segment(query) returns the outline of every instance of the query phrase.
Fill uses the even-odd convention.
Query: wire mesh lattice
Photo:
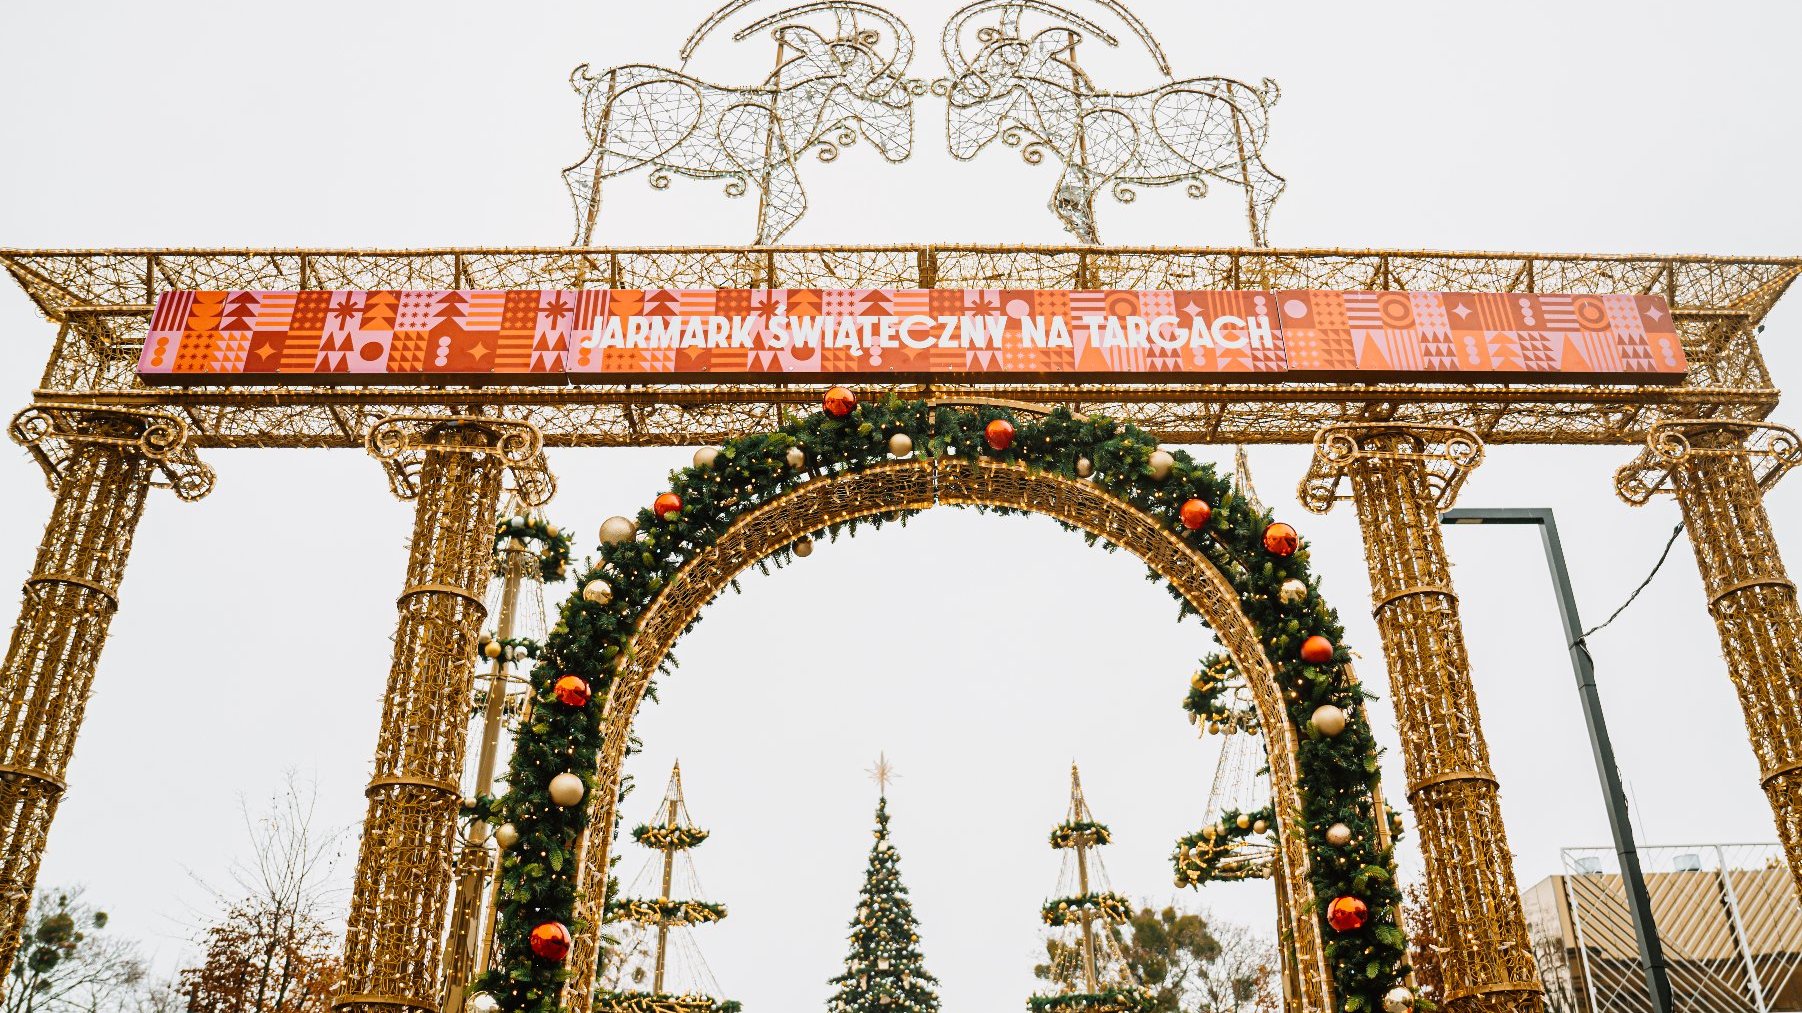
[[[1675,1013],[1769,1013],[1802,1009],[1802,909],[1779,846],[1772,844],[1642,846],[1638,851],[1662,944]],[[1582,848],[1563,851],[1564,876],[1549,881],[1532,894],[1531,923],[1535,950],[1555,1013],[1650,1013],[1652,1008],[1616,853],[1610,848]]]

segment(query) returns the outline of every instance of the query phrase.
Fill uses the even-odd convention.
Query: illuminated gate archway
[[[700,532],[676,529],[652,510],[641,513],[638,531],[602,548],[602,562],[565,606],[534,680],[537,708],[508,778],[517,789],[494,805],[520,836],[513,868],[541,867],[503,883],[501,962],[480,987],[503,996],[503,1009],[538,1009],[531,989],[552,989],[562,969],[534,959],[525,936],[544,920],[565,920],[577,929],[564,1008],[585,1012],[593,991],[621,772],[638,707],[676,640],[697,622],[703,609],[746,570],[816,534],[947,505],[1043,514],[1076,531],[1135,553],[1211,628],[1251,686],[1270,757],[1275,837],[1287,902],[1279,905],[1295,1010],[1323,1013],[1341,1008],[1340,992],[1381,994],[1396,981],[1400,947],[1392,894],[1373,891],[1370,920],[1343,935],[1361,945],[1331,949],[1381,953],[1379,974],[1366,973],[1368,960],[1330,959],[1322,886],[1344,894],[1342,867],[1391,869],[1384,836],[1368,832],[1333,854],[1335,871],[1321,878],[1327,814],[1356,813],[1368,829],[1379,820],[1365,757],[1375,755],[1356,682],[1337,660],[1300,660],[1302,640],[1341,630],[1306,580],[1306,553],[1279,539],[1265,548],[1268,515],[1257,515],[1210,466],[1158,451],[1149,436],[1104,419],[1076,419],[1062,413],[1018,423],[1018,436],[998,449],[981,434],[992,421],[1013,428],[1012,412],[994,405],[972,410],[910,402],[862,409],[845,420],[816,415],[777,433],[729,443],[712,461],[677,476],[676,495],[707,498]],[[593,755],[595,773],[582,815],[545,804],[543,762],[583,764]],[[573,712],[550,692],[554,681],[573,673],[596,682],[598,714]],[[1311,727],[1310,715],[1323,702],[1342,707],[1353,720],[1334,742]],[[891,435],[921,432],[921,455],[888,460]],[[1182,521],[1182,505],[1195,492],[1212,501],[1209,519],[1193,527]],[[544,857],[554,853],[570,866],[563,882],[536,889]],[[762,474],[764,494],[745,494],[739,482]],[[1307,593],[1279,595],[1276,588],[1299,581]],[[841,441],[812,456],[822,433]]]

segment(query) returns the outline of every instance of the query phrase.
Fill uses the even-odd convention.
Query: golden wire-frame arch
[[[629,650],[621,654],[603,712],[604,738],[577,875],[577,919],[589,928],[577,937],[570,964],[575,973],[563,1000],[570,1013],[588,1013],[591,1004],[620,776],[634,718],[651,680],[676,640],[694,624],[702,610],[745,570],[801,538],[842,523],[875,517],[903,515],[943,505],[1006,508],[1046,515],[1132,552],[1181,593],[1206,621],[1252,687],[1269,753],[1278,856],[1290,902],[1278,906],[1289,921],[1280,927],[1289,980],[1297,987],[1292,1009],[1305,1013],[1332,1013],[1336,1010],[1322,929],[1312,898],[1311,863],[1302,826],[1297,732],[1287,713],[1275,669],[1231,582],[1203,555],[1158,520],[1093,484],[986,458],[932,457],[887,462],[816,479],[742,514],[714,544],[697,554],[677,572],[644,612]]]

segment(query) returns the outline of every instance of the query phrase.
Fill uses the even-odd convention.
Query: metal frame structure
[[[196,447],[361,447],[367,427],[389,414],[468,411],[505,404],[509,417],[533,424],[551,447],[694,445],[773,427],[817,400],[811,385],[771,384],[544,387],[144,387],[134,375],[137,357],[156,297],[171,289],[365,289],[611,287],[882,287],[1216,289],[1318,288],[1356,290],[1663,294],[1671,304],[1692,370],[1681,386],[1420,383],[1110,384],[1027,383],[903,386],[902,392],[993,398],[1107,414],[1177,443],[1309,443],[1324,424],[1375,420],[1464,426],[1489,443],[1638,445],[1658,421],[1704,418],[1763,419],[1779,398],[1755,339],[1756,326],[1802,270],[1802,259],[1305,249],[934,246],[305,250],[301,249],[37,251],[0,249],[2,266],[61,330],[34,402],[163,408],[186,418]]]
[[[392,491],[417,502],[416,524],[347,943],[345,1011],[437,1011],[473,648],[504,475],[532,503],[554,488],[541,448],[704,444],[770,428],[818,403],[815,387],[778,384],[513,387],[145,387],[134,370],[156,297],[175,289],[663,287],[853,287],[1282,289],[1663,294],[1671,304],[1691,370],[1680,386],[1441,383],[1091,384],[950,382],[930,385],[864,385],[866,392],[1107,414],[1174,443],[1314,443],[1318,452],[1303,499],[1324,510],[1349,478],[1363,529],[1434,910],[1452,941],[1446,1002],[1454,1011],[1539,1009],[1539,991],[1474,697],[1437,516],[1488,443],[1642,446],[1616,483],[1629,503],[1673,491],[1683,508],[1792,871],[1802,867],[1802,614],[1775,547],[1761,495],[1799,456],[1794,433],[1764,422],[1779,398],[1755,339],[1758,324],[1802,269],[1802,258],[1610,256],[1462,252],[929,245],[925,246],[618,249],[0,251],[0,263],[59,329],[45,373],[12,434],[38,457],[58,498],[0,681],[0,965],[11,959],[81,710],[112,609],[131,531],[149,487],[161,483],[192,499],[212,484],[198,452],[214,448],[368,448],[387,464]],[[1056,510],[1036,499],[1044,484],[1001,476],[936,476],[925,502],[980,502],[1065,512],[1084,525],[1082,487],[1053,489]],[[823,499],[824,479],[810,499],[804,486],[738,548],[748,554],[829,524],[852,501]],[[866,512],[903,510],[923,493],[900,470],[868,473]],[[711,599],[712,579],[692,581],[693,600],[646,625],[644,657],[659,657],[685,621],[676,614]],[[1101,534],[1154,556],[1165,551],[1131,516]],[[1298,942],[1322,929],[1304,896],[1290,906]],[[1275,700],[1261,703],[1268,734],[1294,734]],[[604,867],[606,834],[591,834],[589,864]],[[1318,993],[1325,969],[1306,967],[1300,991]],[[1285,870],[1290,889],[1305,893],[1308,877]],[[608,755],[600,777],[617,777],[619,757]],[[579,974],[594,955],[578,945]]]

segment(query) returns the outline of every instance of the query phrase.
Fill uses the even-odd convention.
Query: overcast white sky
[[[1200,823],[1214,747],[1196,741],[1178,705],[1189,669],[1211,642],[1128,557],[1091,551],[1047,522],[944,511],[836,546],[719,602],[678,650],[683,667],[642,721],[641,793],[626,818],[642,819],[679,754],[693,811],[716,835],[697,856],[701,878],[733,917],[698,935],[726,991],[756,1010],[805,1009],[824,1001],[865,859],[874,791],[863,772],[883,749],[903,775],[891,792],[896,835],[948,1013],[1017,1007],[1030,990],[1040,905],[1059,870],[1044,834],[1063,814],[1069,760],[1081,760],[1094,810],[1117,831],[1107,858],[1116,890],[1167,899],[1171,841]],[[567,73],[576,63],[670,62],[708,3],[172,2],[7,5],[0,21],[0,246],[529,245],[567,242],[569,209],[557,172],[584,148]],[[1781,2],[1196,4],[1145,0],[1135,7],[1163,39],[1177,72],[1279,79],[1268,162],[1291,181],[1272,225],[1278,245],[1620,252],[1795,253],[1802,251],[1802,203],[1795,192],[1802,5]],[[325,823],[360,820],[411,516],[362,453],[212,452],[219,491],[197,505],[157,494],[147,510],[40,882],[82,883],[169,968],[185,953],[204,894],[186,873],[217,879],[243,847],[237,799],[266,795],[290,766],[318,780]],[[1643,842],[1766,841],[1775,833],[1686,541],[1638,605],[1594,643],[1601,687]],[[1450,532],[1478,688],[1522,885],[1558,870],[1558,848],[1609,840],[1538,544],[1530,530]],[[944,154],[941,115],[923,103],[912,163],[888,168],[866,146],[802,172],[814,209],[789,238],[795,242],[1062,241],[1043,205],[1053,174],[1000,150],[961,166]],[[1598,621],[1642,578],[1677,517],[1669,501],[1633,511],[1612,497],[1610,476],[1630,450],[1494,447],[1461,503],[1556,507],[1585,617]],[[1374,690],[1387,690],[1353,512],[1305,516],[1292,496],[1306,459],[1300,448],[1254,449],[1260,491],[1302,528]],[[659,194],[631,180],[609,190],[599,243],[742,242],[755,209],[697,184]],[[646,504],[688,450],[553,453],[562,491],[548,512],[591,544],[599,520]],[[1100,212],[1110,241],[1236,245],[1243,229],[1225,192],[1200,206],[1166,193]],[[17,450],[0,456],[0,575],[25,576],[50,499],[34,466]],[[24,406],[53,336],[22,294],[0,288],[0,407]],[[1802,384],[1802,295],[1771,315],[1765,345],[1780,385]],[[769,52],[718,40],[694,67],[727,81],[761,73]],[[1233,917],[1269,924],[1267,885],[1211,888],[1198,899]],[[936,36],[952,2],[899,3],[922,40],[918,73],[937,73]],[[1779,537],[1802,559],[1802,481],[1769,498]],[[1097,62],[1122,88],[1151,80],[1140,56]],[[1403,779],[1386,701],[1375,706],[1395,796]],[[1197,450],[1230,465],[1229,446]]]

